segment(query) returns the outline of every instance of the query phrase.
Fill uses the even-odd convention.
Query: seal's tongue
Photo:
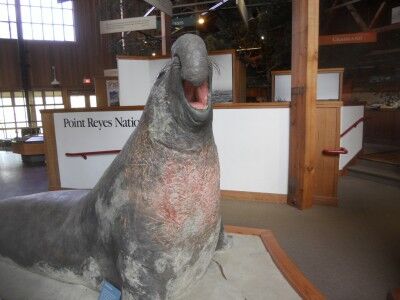
[[[203,82],[200,86],[195,86],[191,83],[188,81],[184,80],[183,83],[184,90],[185,96],[188,102],[193,108],[200,109],[205,109],[207,108],[208,100],[207,102],[208,96],[208,83],[207,81]]]

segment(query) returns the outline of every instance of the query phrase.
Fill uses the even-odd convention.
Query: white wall
[[[161,69],[168,63],[169,59],[140,60],[125,58],[117,58],[120,95],[120,105],[122,106],[145,105],[149,94],[154,83]],[[232,72],[232,54],[219,54],[217,55],[210,55],[211,60],[216,64],[218,70],[214,69],[213,76],[213,91],[230,91],[229,100],[232,100],[233,75]]]
[[[318,74],[317,81],[317,100],[339,100],[340,96],[340,74],[337,72],[333,72],[331,73],[322,73]],[[291,75],[275,75],[275,85],[273,99],[275,101],[291,101]]]
[[[135,105],[144,105],[147,100],[148,94],[151,87],[150,76],[150,69],[148,60],[137,60],[117,59],[118,70],[119,90],[119,96],[120,106]]]
[[[219,153],[221,168],[221,189],[267,193],[287,194],[288,172],[289,108],[280,108],[264,109],[214,109],[214,134]],[[85,152],[121,149],[128,137],[135,128],[115,127],[115,117],[139,119],[142,111],[103,111],[101,112],[78,112],[56,113],[54,115],[56,138],[61,187],[66,188],[92,188],[107,167],[116,155],[89,156],[86,161],[80,157],[65,157],[66,152]],[[100,129],[91,127],[64,127],[64,119],[79,121],[87,121],[88,118],[99,120],[110,120],[113,126]]]
[[[340,146],[345,148],[348,150],[348,154],[341,154],[339,161],[339,170],[342,170],[345,165],[362,149],[363,139],[363,122],[360,122],[357,127],[353,129],[340,139]],[[364,106],[343,106],[341,109],[341,128],[340,132],[341,134],[349,128],[353,124],[362,117],[364,116]]]
[[[134,129],[131,127],[116,127],[115,118],[132,119],[140,120],[141,111],[105,111],[103,112],[88,112],[54,113],[54,118],[56,141],[61,188],[92,188],[105,170],[115,157],[114,155],[89,156],[86,161],[80,157],[66,157],[64,153],[88,152],[110,150],[120,150]],[[110,120],[113,126],[101,129],[87,126],[88,117],[97,120]],[[64,127],[64,119],[79,121],[85,121],[85,127]]]

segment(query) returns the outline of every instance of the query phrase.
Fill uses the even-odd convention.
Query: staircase
[[[367,151],[357,159],[355,164],[348,167],[347,169],[350,175],[369,180],[386,184],[398,186],[400,187],[400,163],[399,159],[400,155],[400,151],[385,151],[376,153],[368,153],[368,149]]]

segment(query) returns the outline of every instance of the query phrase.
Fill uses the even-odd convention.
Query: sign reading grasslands
[[[342,34],[336,35],[330,35],[320,36],[319,39],[319,45],[327,45],[344,44],[365,43],[373,43],[377,41],[377,33],[375,32],[361,32],[357,33]]]

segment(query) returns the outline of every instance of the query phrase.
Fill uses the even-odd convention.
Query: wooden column
[[[170,16],[163,12],[161,12],[161,27],[162,47],[162,55],[166,55],[170,54],[171,46],[171,16]]]
[[[316,132],[316,87],[318,67],[318,46],[319,24],[319,0],[293,0],[292,5],[292,80],[291,97],[290,120],[290,142],[289,165],[289,180],[288,203],[302,209],[311,207],[313,203],[313,195],[315,164]]]

